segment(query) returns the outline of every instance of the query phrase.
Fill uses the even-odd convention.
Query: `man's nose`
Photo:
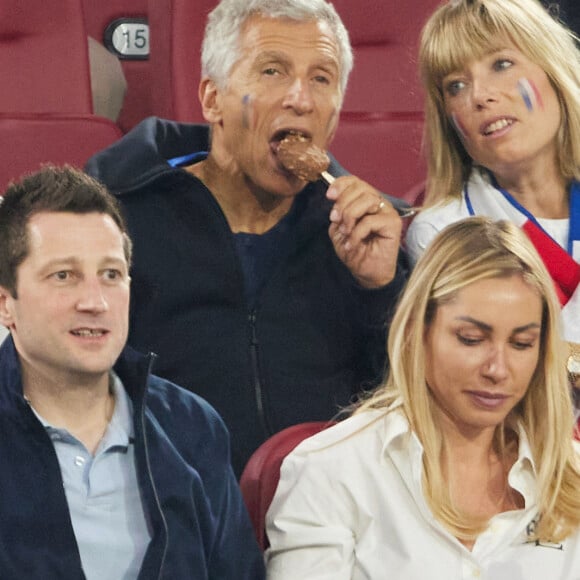
[[[304,114],[313,110],[313,103],[311,91],[308,81],[301,78],[296,78],[289,87],[283,102],[284,107],[292,108],[299,114]]]
[[[85,279],[79,287],[80,293],[77,303],[77,309],[82,311],[103,312],[108,309],[108,303],[104,294],[101,280],[98,278],[92,278],[90,279]]]

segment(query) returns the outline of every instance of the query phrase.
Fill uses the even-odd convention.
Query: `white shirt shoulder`
[[[452,198],[441,202],[433,206],[419,212],[415,217],[408,228],[405,240],[405,245],[413,266],[438,233],[448,225],[464,218],[469,217],[469,212],[463,198]]]
[[[366,501],[359,496],[366,479],[371,484],[376,477],[366,472],[365,466],[379,465],[383,445],[384,411],[356,415],[302,442],[283,462],[278,488],[267,515],[266,521],[270,547],[266,553],[269,580],[294,580],[298,578],[322,580],[352,580],[355,563],[356,529],[365,526],[363,512]],[[369,492],[368,500],[376,494]],[[368,522],[372,518],[368,512]]]

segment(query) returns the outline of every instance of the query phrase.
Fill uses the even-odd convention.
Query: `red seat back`
[[[265,531],[265,517],[277,487],[279,479],[281,466],[284,459],[301,441],[319,432],[333,423],[327,422],[306,422],[289,427],[279,432],[268,439],[253,453],[242,474],[240,481],[240,486],[256,535],[258,543],[263,550],[267,547],[268,543]]]
[[[405,200],[411,204],[416,202],[414,195],[418,183],[425,182],[426,168],[421,152],[423,121],[422,113],[404,115],[384,114],[361,116],[344,112],[341,116],[340,124],[335,138],[330,147],[332,153],[348,171],[363,179],[382,191]]]
[[[424,179],[426,170],[421,151],[423,120],[423,97],[418,76],[417,53],[419,36],[423,23],[441,0],[414,0],[410,2],[385,2],[381,0],[333,0],[334,4],[349,31],[355,57],[355,63],[345,98],[338,131],[330,149],[347,169],[384,191],[412,202],[416,184]]]
[[[80,0],[1,0],[0,5],[0,76],[2,83],[0,90],[0,112],[36,113],[41,112],[87,114],[92,113],[92,105],[86,31]]]
[[[151,70],[156,82],[151,89],[153,107],[157,116],[168,118],[183,122],[204,122],[198,95],[198,89],[201,76],[201,47],[208,13],[216,6],[218,0],[149,0],[149,16],[151,40],[151,55],[150,60]]]
[[[23,114],[19,115],[0,114],[0,178],[0,196],[4,191],[8,183],[27,173],[38,170],[43,163],[49,162],[59,165],[67,163],[81,169],[90,156],[109,145],[122,136],[120,129],[110,120],[90,115],[79,115]]]
[[[82,168],[92,154],[109,145],[121,136],[119,128],[110,121],[93,115],[87,34],[81,0],[0,0],[0,76],[2,82],[0,96],[0,195],[9,182],[25,173],[37,171],[42,163],[69,164]]]

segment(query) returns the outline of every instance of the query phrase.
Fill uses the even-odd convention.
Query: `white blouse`
[[[450,198],[420,212],[414,218],[406,232],[405,245],[413,266],[425,250],[440,231],[449,225],[470,216],[465,200],[461,198]],[[568,218],[557,219],[537,218],[538,222],[547,233],[563,248],[567,249],[570,223]]]
[[[401,412],[370,411],[350,418],[300,444],[284,461],[279,485],[267,516],[267,531],[271,546],[266,553],[268,580],[448,580],[471,579],[504,580],[580,580],[580,532],[558,545],[540,544],[528,540],[528,533],[537,515],[535,505],[535,469],[525,433],[520,429],[519,457],[509,472],[509,483],[525,499],[525,508],[496,515],[492,518],[486,531],[480,535],[470,551],[446,530],[433,516],[422,494],[422,447]]]

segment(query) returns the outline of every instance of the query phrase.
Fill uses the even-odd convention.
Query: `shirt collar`
[[[132,403],[120,379],[117,374],[111,371],[112,380],[111,385],[115,399],[115,405],[112,417],[99,447],[106,448],[116,444],[126,448],[133,437]]]
[[[111,419],[95,453],[114,447],[120,447],[127,448],[133,437],[132,407],[132,403],[120,379],[112,370],[111,375],[110,388],[112,389],[115,401],[114,409]],[[36,417],[49,433],[55,431],[69,435],[65,429],[55,427],[45,419],[31,406],[30,406]]]
[[[536,473],[536,468],[527,434],[521,422],[518,422],[514,429],[517,433],[518,437],[518,459],[516,460],[516,464],[521,463],[527,463],[535,475]]]
[[[385,422],[383,441],[383,456],[389,455],[394,449],[400,449],[401,441],[404,441],[406,445],[411,444],[415,453],[422,454],[423,448],[421,443],[416,435],[411,429],[409,422],[404,413],[401,401],[396,401],[388,412],[392,415],[390,420]],[[519,421],[513,423],[510,427],[515,431],[518,437],[518,457],[511,470],[517,467],[523,470],[529,471],[535,479],[537,473],[529,440],[523,424]]]

